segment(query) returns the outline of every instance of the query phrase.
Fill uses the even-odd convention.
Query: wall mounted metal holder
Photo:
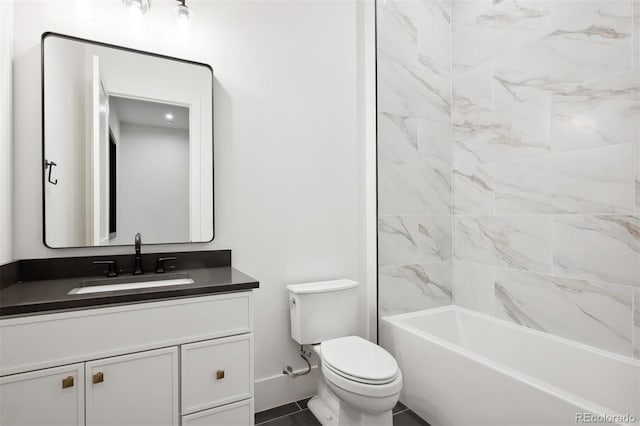
[[[53,168],[54,167],[58,165],[54,162],[46,159],[44,161],[44,165],[45,171],[48,167],[48,177],[47,179],[50,184],[57,185],[58,181],[56,178],[54,182],[51,177]]]

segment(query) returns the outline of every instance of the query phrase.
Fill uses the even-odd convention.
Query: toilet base
[[[345,402],[340,400],[328,386],[323,377],[319,374],[317,390],[318,394],[308,401],[307,406],[312,413],[323,426],[392,426],[393,422],[392,413],[391,409],[383,413],[373,414],[363,413]]]
[[[365,414],[349,408],[346,404],[342,403],[338,414],[330,410],[328,405],[317,395],[308,401],[307,406],[318,421],[324,426],[391,426],[393,423],[391,411],[376,415]]]
[[[307,406],[312,413],[319,422],[324,426],[338,426],[338,418],[336,413],[332,412],[326,404],[316,395],[307,402]]]

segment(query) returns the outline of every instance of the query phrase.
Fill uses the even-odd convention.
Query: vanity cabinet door
[[[162,349],[103,359],[86,363],[86,425],[140,425],[178,425],[179,420],[178,397],[178,356],[177,347]]]
[[[84,364],[76,364],[63,367],[53,368],[15,375],[0,377],[0,425],[6,426],[49,425],[84,425]]]

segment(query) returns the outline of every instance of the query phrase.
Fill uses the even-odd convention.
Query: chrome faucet
[[[135,250],[135,261],[133,275],[140,275],[144,273],[142,266],[141,245],[141,234],[137,233],[134,240]]]

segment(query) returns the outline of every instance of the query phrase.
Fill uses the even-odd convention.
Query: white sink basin
[[[184,275],[163,277],[162,279],[152,277],[146,278],[132,278],[126,279],[124,278],[108,280],[96,280],[83,282],[81,286],[71,290],[68,294],[83,294],[138,289],[180,285],[195,284],[194,280]]]

